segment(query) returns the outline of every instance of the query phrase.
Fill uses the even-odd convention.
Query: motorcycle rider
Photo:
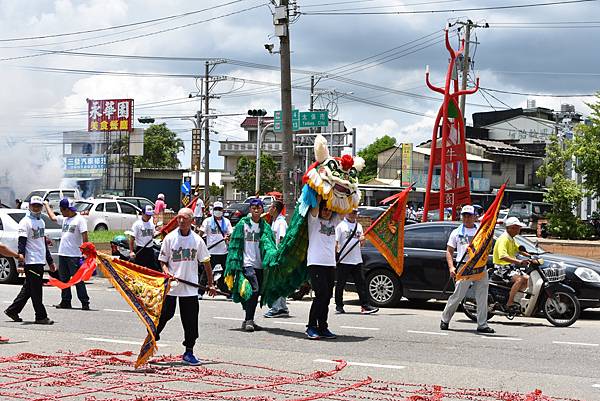
[[[467,292],[472,283],[474,288],[477,305],[477,314],[478,332],[490,334],[495,333],[495,330],[488,326],[487,322],[488,304],[487,306],[489,281],[487,272],[478,280],[460,280],[456,282],[454,292],[449,298],[442,314],[440,325],[440,330],[448,330],[450,321]],[[457,272],[455,260],[453,258],[455,249],[457,253],[456,261],[463,262],[469,245],[476,233],[478,228],[476,224],[477,215],[473,206],[469,205],[464,205],[461,211],[462,224],[454,230],[450,235],[447,243],[446,258],[449,269],[450,276],[454,278]]]
[[[529,257],[528,253],[520,250],[515,240],[515,236],[520,234],[521,229],[527,225],[521,223],[517,217],[508,217],[505,222],[506,231],[498,237],[494,246],[493,254],[494,274],[505,280],[513,283],[510,292],[508,301],[506,306],[508,310],[518,309],[518,306],[514,305],[514,299],[517,293],[527,288],[529,276],[520,270],[520,266],[529,266],[529,260],[517,259],[518,255]]]

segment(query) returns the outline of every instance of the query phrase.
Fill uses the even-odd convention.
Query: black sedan
[[[382,306],[395,306],[403,296],[414,301],[425,301],[429,299],[446,300],[454,290],[453,282],[449,282],[449,274],[445,256],[446,242],[452,230],[458,226],[458,222],[445,221],[413,224],[405,227],[404,271],[401,277],[394,272],[378,250],[368,243],[362,248],[363,262],[363,271],[367,287],[367,293],[373,305]],[[600,307],[600,263],[587,259],[546,252],[525,237],[517,236],[517,243],[524,246],[529,253],[536,254],[548,262],[564,263],[566,270],[565,284],[574,288],[583,309]],[[496,232],[496,238],[504,231],[499,228]],[[491,267],[491,256],[489,263]]]
[[[226,208],[223,213],[224,217],[228,218],[234,227],[240,219],[244,217],[249,213],[250,207],[250,203],[235,203]]]

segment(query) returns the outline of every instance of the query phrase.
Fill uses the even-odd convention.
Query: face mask
[[[38,220],[41,218],[41,212],[36,212],[38,213],[31,211],[30,210],[30,215],[34,218]]]
[[[223,213],[223,211],[219,210],[215,210],[213,213],[215,217],[219,218],[222,217]]]

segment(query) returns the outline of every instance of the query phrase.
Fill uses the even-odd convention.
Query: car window
[[[75,202],[75,206],[77,210],[77,212],[81,212],[89,210],[93,205],[92,203],[86,202]]]
[[[116,202],[106,202],[105,205],[105,212],[115,213],[119,213],[118,207]]]
[[[24,211],[23,213],[10,213],[8,214],[12,219],[18,223],[20,223],[20,222],[25,215]]]
[[[0,230],[3,230],[3,225],[1,217],[0,220]]]
[[[405,248],[415,248],[430,249],[445,250],[449,233],[447,231],[446,227],[442,226],[431,226],[427,227],[420,227],[405,231]]]
[[[75,197],[75,191],[66,190],[68,191],[63,191],[63,197],[70,198],[70,199],[74,199]]]
[[[147,206],[151,206],[153,209],[154,207],[150,201],[143,199],[139,199],[139,205],[142,210]]]
[[[46,198],[47,201],[50,202],[59,202],[61,198],[60,196],[60,192],[58,191],[53,191],[49,192]]]
[[[131,205],[127,203],[123,202],[119,202],[119,205],[121,209],[121,213],[128,214],[136,215],[137,214],[137,210]]]
[[[104,212],[104,203],[98,203],[100,204],[96,205],[95,211],[100,212]]]

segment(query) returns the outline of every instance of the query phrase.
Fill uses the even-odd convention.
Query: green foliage
[[[155,168],[174,169],[179,168],[181,163],[177,155],[184,150],[184,144],[182,140],[178,138],[176,133],[168,129],[165,123],[149,125],[151,126],[144,131],[144,152],[143,156],[135,157],[134,163],[135,167],[144,168]]]
[[[363,183],[377,176],[377,158],[379,153],[396,145],[396,139],[388,135],[385,135],[380,138],[376,138],[374,142],[369,145],[358,152],[358,156],[362,157],[365,161],[365,167],[359,174],[359,181]]]
[[[223,196],[224,194],[224,187],[216,185],[215,183],[211,183],[209,190],[210,196],[214,196],[216,197]]]
[[[88,236],[89,241],[97,244],[100,243],[109,243],[115,236],[124,234],[124,231],[120,230],[111,230],[107,231],[89,231]]]
[[[565,176],[567,166],[571,163],[574,152],[574,147],[572,142],[567,139],[560,140],[555,134],[550,139],[550,143],[547,147],[546,157],[544,163],[537,171],[537,176],[542,179],[551,178],[552,182],[548,188],[548,192],[544,196],[545,201],[552,203],[552,209],[548,216],[549,220],[548,230],[551,235],[567,239],[572,239],[583,238],[587,236],[587,228],[573,212],[576,207],[581,201],[583,197],[583,191],[580,185]]]
[[[238,160],[238,164],[234,175],[235,179],[233,187],[248,194],[254,194],[255,190],[256,168],[256,163],[255,159],[243,156]],[[261,167],[260,194],[264,194],[273,191],[281,192],[282,181],[278,173],[277,165],[272,157],[268,154],[262,154],[261,159]]]
[[[600,197],[600,92],[596,94],[597,102],[587,104],[592,110],[590,117],[591,125],[580,124],[575,129],[576,134],[573,143],[573,152],[577,159],[577,164],[576,171],[586,177],[585,178],[583,185],[589,194],[594,197]]]

